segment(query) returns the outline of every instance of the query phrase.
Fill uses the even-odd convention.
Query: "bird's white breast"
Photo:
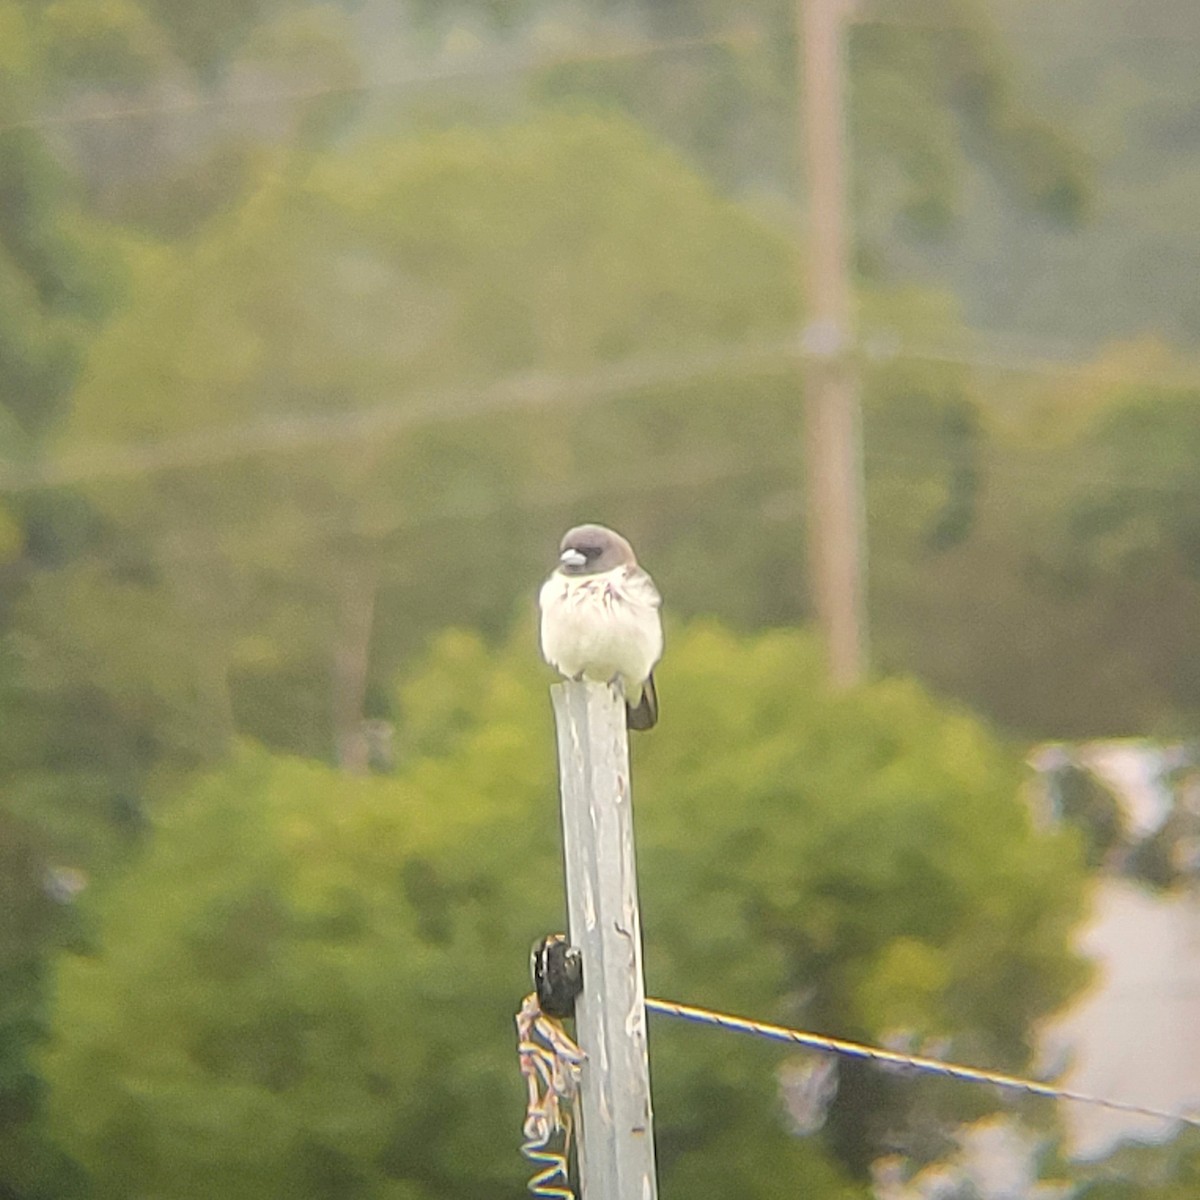
[[[603,574],[572,577],[556,571],[542,587],[539,599],[541,611],[541,645],[544,658],[567,678],[583,677],[605,683],[620,677],[632,688],[643,683],[662,654],[663,642],[657,595],[647,578],[642,589],[623,567]]]

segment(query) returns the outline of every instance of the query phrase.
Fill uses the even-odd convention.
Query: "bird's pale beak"
[[[572,568],[578,568],[583,566],[587,561],[585,555],[575,549],[566,549],[560,556],[560,561],[565,567]]]

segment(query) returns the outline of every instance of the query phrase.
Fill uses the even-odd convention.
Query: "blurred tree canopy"
[[[1064,945],[1079,902],[1079,847],[1026,830],[1008,754],[908,683],[881,683],[839,703],[821,694],[805,640],[760,631],[806,618],[797,325],[794,4],[635,4],[182,4],[175,0],[0,0],[0,976],[0,1195],[40,1200],[85,1194],[86,1180],[49,1135],[33,1050],[54,1020],[55,1131],[108,1196],[229,1181],[230,1194],[461,1196],[519,1188],[509,1022],[527,941],[555,923],[544,829],[549,754],[528,637],[504,644],[565,524],[598,516],[630,533],[679,619],[715,614],[734,634],[695,624],[673,642],[664,685],[680,735],[638,749],[652,983],[657,990],[861,1036],[946,1037],[963,1057],[1021,1067],[1031,1025],[1082,978]],[[1030,738],[1189,729],[1199,708],[1194,365],[1150,339],[1098,351],[1089,371],[1034,378],[937,354],[992,326],[1087,342],[1152,327],[1176,347],[1197,340],[1195,4],[1125,0],[932,0],[915,11],[879,1],[857,13],[849,38],[874,649],[881,672],[912,673]],[[780,1057],[663,1026],[654,1036],[666,1181],[676,1194],[862,1196],[867,1159],[899,1140],[916,1162],[938,1158],[966,1094],[846,1069],[821,1143],[785,1137],[766,1077]],[[1098,1197],[1172,1199],[1190,1168],[1187,1141],[1085,1182]],[[313,760],[366,769],[367,717],[394,734],[395,778],[349,781]],[[47,962],[72,945],[62,976],[64,1009],[51,1013]]]
[[[1057,222],[1076,223],[1087,209],[1089,190],[1087,161],[1062,130],[1035,112],[1024,99],[1015,62],[1006,52],[985,7],[974,0],[944,0],[924,6],[919,20],[891,22],[866,9],[849,29],[853,172],[860,267],[869,278],[890,274],[891,243],[946,233],[961,209],[960,184],[968,155],[983,162],[1018,210],[1033,208]],[[635,5],[653,36],[716,39],[708,46],[685,45],[656,54],[652,71],[638,61],[567,63],[547,70],[536,86],[539,95],[614,103],[686,151],[709,175],[735,191],[761,199],[766,192],[795,195],[801,167],[796,158],[796,4],[769,0],[741,5],[732,24],[728,6],[697,3]],[[628,19],[630,5],[612,6]]]
[[[561,382],[558,403],[544,401],[536,375],[489,396],[488,382],[536,370],[570,377],[634,355],[676,352],[786,328],[793,308],[787,243],[725,201],[627,121],[550,113],[534,122],[484,133],[450,130],[268,172],[255,194],[191,245],[145,255],[134,301],[96,345],[63,443],[66,454],[142,444],[174,446],[178,461],[82,488],[110,531],[92,555],[38,579],[27,605],[31,676],[49,688],[67,667],[121,707],[132,723],[153,711],[146,758],[190,761],[220,753],[238,722],[231,677],[325,665],[333,673],[333,722],[338,740],[362,720],[375,591],[391,586],[402,604],[434,618],[509,618],[512,595],[542,572],[514,511],[532,493],[610,470],[619,447],[634,471],[645,469],[657,446],[631,447],[625,422],[602,443]],[[408,538],[458,510],[500,521],[457,545]],[[108,653],[113,633],[143,622],[189,655]],[[304,737],[300,728],[297,747],[323,754],[330,744]],[[667,413],[649,416],[665,437]]]
[[[1079,1200],[1187,1200],[1200,1186],[1200,1140],[1195,1129],[1188,1129],[1164,1146],[1127,1143],[1119,1147],[1091,1170],[1083,1172],[1083,1181],[1076,1194]]]
[[[1151,730],[1167,736],[1188,736],[1200,707],[1199,646],[1192,614],[1198,601],[1195,511],[1196,386],[1169,380],[1182,375],[1159,348],[1142,345],[1116,351],[1078,376],[1012,389],[1009,410],[968,408],[956,418],[975,422],[976,435],[962,443],[963,486],[974,479],[966,534],[939,552],[917,549],[899,562],[883,551],[877,558],[879,648],[886,661],[908,664],[925,678],[1033,736],[1090,737]],[[890,442],[872,471],[890,490],[902,479],[886,462],[900,448]],[[868,429],[868,466],[871,470],[872,436]]]
[[[122,291],[119,259],[85,209],[73,179],[36,129],[26,125],[54,78],[53,48],[41,36],[31,6],[0,2],[0,474],[29,465],[42,451],[49,433],[64,414],[89,339]],[[28,1056],[47,1026],[46,956],[71,930],[45,884],[55,878],[54,837],[36,809],[26,812],[9,787],[18,766],[41,771],[43,778],[62,740],[44,736],[43,713],[32,712],[20,682],[12,640],[16,610],[32,572],[53,556],[82,516],[68,500],[39,494],[0,493],[0,726],[0,923],[0,1191],[23,1196],[68,1181],[72,1169],[44,1137],[38,1123],[43,1090]],[[90,823],[85,805],[75,830],[81,835]]]
[[[1089,221],[1069,231],[1016,211],[985,175],[973,173],[963,181],[964,213],[948,253],[936,255],[936,273],[963,298],[972,324],[1060,342],[1082,352],[1106,339],[1139,337],[1154,332],[1174,344],[1194,349],[1200,342],[1200,312],[1194,282],[1200,269],[1200,216],[1192,200],[1200,183],[1200,146],[1195,115],[1200,104],[1200,17],[1190,0],[1163,0],[1149,9],[1135,0],[1068,0],[1050,5],[1034,0],[998,0],[988,6],[1008,46],[1024,65],[1031,102],[1057,116],[1091,163],[1092,201]],[[919,262],[919,253],[903,255],[903,266],[927,279],[929,262]]]
[[[631,122],[555,110],[475,134],[424,118],[429,131],[405,139],[315,140],[278,128],[256,130],[218,204],[151,223],[170,243],[138,248],[131,304],[95,348],[62,447],[80,451],[163,439],[182,462],[143,480],[88,485],[87,501],[105,520],[102,534],[81,514],[81,536],[95,538],[91,559],[39,577],[28,605],[27,683],[53,691],[67,662],[112,714],[99,727],[137,777],[165,760],[186,766],[217,754],[239,728],[289,748],[361,761],[354,732],[363,714],[387,715],[386,678],[446,618],[502,630],[514,595],[543,569],[537,546],[552,543],[563,507],[600,508],[664,552],[664,569],[681,612],[715,611],[746,626],[803,617],[793,366],[780,344],[752,370],[716,368],[666,385],[616,381],[602,407],[590,389],[597,363],[782,337],[796,320],[791,239],[738,209]],[[1022,729],[1038,725],[1020,710],[1030,675],[1011,671],[985,686],[941,665],[960,639],[932,645],[906,592],[970,557],[987,523],[989,429],[982,386],[965,371],[904,361],[872,372],[868,437],[877,624],[884,665],[916,668]],[[867,20],[855,33],[863,192],[865,243],[955,179],[960,148],[987,143],[998,156],[1037,141],[1012,70],[977,8],[947,5],[916,30]],[[281,16],[267,5],[246,25],[216,21],[223,34],[189,56],[170,50],[183,25],[168,11],[137,18],[155,24],[155,73],[187,69],[198,87],[229,87]],[[594,73],[628,69],[605,63],[532,72],[532,97],[593,103],[613,90]],[[457,393],[532,369],[575,375],[586,403],[537,401],[537,378],[485,403]],[[912,289],[900,303],[863,305],[917,340],[961,330],[950,303],[936,316],[912,319],[925,301]],[[151,625],[188,650],[163,671],[161,652],[113,656],[102,645],[127,622]],[[770,38],[754,43],[752,69],[776,80],[754,111],[785,114],[791,51],[770,66]],[[700,113],[665,125],[618,88],[608,100],[650,122],[718,176],[713,163],[690,147],[683,128],[705,129]],[[205,143],[189,136],[174,159],[182,195],[194,195]],[[297,416],[331,435],[314,454],[291,449],[279,422]],[[672,70],[712,71],[704,59],[628,76],[684,98],[705,89],[670,85]],[[395,407],[398,429],[370,440],[354,414],[374,405]],[[666,24],[707,34],[713,14],[682,7]],[[877,184],[898,174],[873,154],[897,155],[910,199]],[[998,618],[1031,627],[1021,588]],[[1055,192],[1034,154],[1021,169],[1042,181],[1025,195]],[[703,592],[688,559],[723,572]],[[779,5],[753,14],[764,29],[787,16]],[[275,426],[278,450],[250,451]],[[118,56],[106,69],[113,80],[133,69]],[[477,537],[470,526],[484,517],[502,524]],[[1082,726],[1068,714],[1047,731]],[[713,504],[713,479],[730,490]],[[242,459],[222,443],[247,442]],[[751,516],[763,536],[742,536]]]
[[[553,748],[543,686],[526,628],[495,653],[470,633],[446,633],[397,693],[407,737],[395,776],[360,780],[247,746],[163,810],[150,851],[120,879],[82,903],[101,932],[94,952],[61,961],[54,1040],[45,1060],[55,1133],[89,1173],[98,1197],[277,1196],[441,1197],[522,1194],[524,1167],[517,1154],[521,1092],[510,1033],[531,940],[561,923]],[[648,984],[652,992],[857,1036],[944,1037],[955,1052],[1009,1068],[1027,1062],[1032,1022],[1063,1003],[1085,978],[1067,938],[1082,909],[1082,860],[1074,836],[1035,834],[1018,792],[1019,763],[966,715],[938,706],[913,684],[894,680],[834,698],[824,691],[816,644],[795,632],[738,638],[710,624],[674,628],[662,685],[674,736],[640,742],[635,751]],[[865,1196],[855,1179],[886,1137],[926,1154],[919,1105],[961,1118],[990,1110],[994,1096],[958,1094],[951,1108],[917,1081],[847,1073],[825,1137],[800,1140],[786,1133],[771,1077],[780,1053],[710,1033],[655,1025],[654,1070],[664,1196],[787,1196],[802,1182],[815,1198]]]
[[[46,147],[38,131],[24,126],[45,84],[45,54],[20,4],[0,5],[0,127],[0,245],[0,433],[8,458],[28,458],[35,443],[61,414],[79,359],[83,340],[111,299],[100,269],[106,265],[67,174]],[[0,539],[0,565],[11,560],[21,541],[10,532]]]

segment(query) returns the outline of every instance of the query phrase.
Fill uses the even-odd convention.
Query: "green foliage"
[[[729,29],[728,4],[437,4],[420,36],[397,7],[157,0],[0,0],[0,468],[23,467],[54,447],[97,474],[80,493],[49,489],[0,501],[0,842],[4,881],[0,944],[0,1193],[61,1198],[83,1187],[39,1125],[42,1094],[29,1057],[50,1019],[44,954],[90,933],[44,886],[60,863],[90,872],[105,950],[63,970],[58,1126],[113,1197],[179,1187],[259,1195],[471,1196],[518,1189],[509,1024],[527,941],[554,923],[545,715],[526,646],[493,654],[474,636],[446,635],[403,693],[397,778],[352,785],[309,763],[227,752],[240,732],[318,758],[366,712],[390,714],[392,677],[437,630],[458,621],[499,639],[565,522],[600,514],[633,535],[678,615],[715,614],[743,630],[801,620],[805,602],[797,369],[786,353],[709,369],[709,348],[781,341],[796,325],[793,3],[756,0],[725,43],[542,68],[521,76],[414,91],[359,86],[384,62],[424,70],[417,45],[474,8],[536,49],[557,31],[587,48],[640,32],[673,39]],[[1025,830],[1007,754],[909,685],[885,683],[841,703],[821,694],[812,648],[787,634],[744,642],[698,625],[679,638],[663,676],[670,716],[705,762],[658,738],[637,748],[654,988],[860,1035],[949,1036],[963,1057],[1019,1066],[1031,1021],[1063,999],[1080,977],[1063,948],[1080,879],[1073,849]],[[1199,712],[1194,391],[1113,389],[1097,378],[1050,396],[1051,422],[1011,419],[1022,389],[946,366],[883,362],[864,373],[875,661],[910,670],[1036,736],[1128,732]],[[919,28],[856,20],[849,39],[857,242],[863,275],[946,273],[973,319],[1083,337],[1150,321],[1180,341],[1196,337],[1194,66],[1183,43],[1154,38],[1134,0],[933,0]],[[663,1160],[675,1195],[861,1195],[853,1177],[890,1128],[922,1159],[938,1153],[932,1117],[963,1114],[964,1096],[847,1069],[824,1143],[783,1138],[767,1076],[778,1055],[666,1027],[654,1035]],[[920,344],[962,330],[950,295],[899,289],[862,295],[863,321]],[[1058,110],[1081,132],[1104,191],[1089,229],[1062,232],[1088,210],[1088,164],[1043,114]],[[604,379],[611,363],[686,361],[680,380]],[[361,689],[330,717],[337,665],[358,657]],[[1135,865],[1170,884],[1172,828]],[[329,853],[292,855],[287,831],[299,821]],[[1154,18],[1186,29],[1191,0],[1161,0]],[[1086,853],[1099,861],[1113,833],[1100,806]],[[780,233],[726,198],[736,193],[777,214]],[[180,778],[200,766],[214,772],[173,808]],[[547,374],[577,381],[553,404],[541,392]],[[136,117],[74,122],[92,105]],[[1115,366],[1149,372],[1154,358],[1134,352]],[[98,214],[142,231],[116,237]]]
[[[468,633],[447,633],[398,693],[403,762],[394,777],[350,780],[318,765],[248,748],[164,809],[149,853],[89,906],[102,934],[98,951],[60,964],[54,1043],[46,1058],[55,1132],[92,1175],[99,1197],[276,1196],[442,1197],[521,1194],[522,1166],[516,1152],[521,1100],[509,1019],[523,990],[529,942],[561,922],[552,724],[528,630],[496,653]],[[947,1035],[959,1050],[1006,1067],[1025,1062],[1031,1021],[1060,1005],[1083,979],[1066,939],[1081,910],[1081,863],[1070,839],[1034,834],[1017,792],[1019,765],[972,720],[938,705],[911,683],[890,680],[838,698],[825,693],[815,644],[797,633],[738,639],[710,624],[673,629],[661,681],[665,724],[634,747],[648,986],[653,993],[853,1034]],[[653,1031],[653,1056],[664,1196],[789,1196],[802,1184],[820,1200],[861,1198],[824,1142],[784,1134],[771,1077],[779,1052],[664,1023]],[[856,1088],[867,1108],[880,1112],[879,1084]],[[888,1098],[893,1119],[912,1104],[905,1090]]]
[[[45,49],[50,75],[75,85],[119,82],[126,88],[148,84],[167,59],[167,50],[161,30],[146,6],[131,0],[56,0],[40,13],[40,33]]]
[[[1120,800],[1092,774],[1070,764],[1055,773],[1053,781],[1056,808],[1062,819],[1081,832],[1084,839],[1088,866],[1094,870],[1105,864],[1114,848],[1122,844],[1127,832]]]
[[[1200,172],[1194,115],[1200,94],[1194,47],[1195,10],[1188,0],[1167,0],[1155,5],[1150,20],[1139,0],[1066,0],[1050,5],[1034,0],[999,0],[987,6],[1022,66],[1040,111],[1054,113],[1089,159],[1095,192],[1089,221],[1067,231],[1017,211],[995,183],[973,169],[962,183],[966,203],[944,278],[965,301],[973,324],[1086,347],[1109,338],[1135,337],[1152,330],[1181,345],[1195,346],[1200,338],[1200,312],[1193,283],[1200,268],[1200,244],[1194,203]]]
[[[521,498],[575,481],[613,492],[642,477],[661,446],[706,450],[705,431],[726,437],[730,415],[707,416],[686,392],[654,407],[629,394],[615,431],[599,414],[570,405],[560,414],[519,388],[490,402],[476,391],[514,373],[548,369],[570,376],[628,356],[675,352],[783,330],[793,317],[793,281],[787,243],[718,195],[671,154],[625,120],[549,112],[535,121],[484,132],[459,129],[361,146],[265,176],[253,197],[190,244],[140,257],[133,303],[95,345],[65,440],[67,449],[175,440],[181,467],[90,484],[86,493],[113,533],[86,561],[41,582],[26,611],[48,671],[71,672],[117,705],[160,714],[154,741],[175,757],[222,745],[237,711],[255,734],[276,728],[273,696],[260,717],[247,700],[262,679],[323,671],[344,640],[346,593],[382,588],[377,624],[400,632],[404,654],[446,620],[508,622],[512,594],[540,574],[542,541],[517,510]],[[147,640],[140,652],[111,653],[112,634],[141,622],[191,650],[171,655]],[[447,540],[439,521],[498,513],[498,527]],[[270,435],[297,417],[315,431],[294,450],[276,453]],[[770,446],[785,412],[774,392],[771,425],[737,435],[754,445]],[[330,746],[327,728],[297,747],[321,755]],[[391,674],[396,658],[382,658],[379,675]]]
[[[7,25],[9,38],[0,60],[0,135],[0,423],[6,459],[25,460],[62,410],[63,400],[75,377],[83,340],[116,293],[115,264],[90,221],[81,215],[71,182],[36,130],[22,126],[33,110],[41,83],[36,43],[16,4],[0,6],[0,41]]]
[[[1066,134],[1031,108],[1020,85],[1020,73],[984,6],[969,0],[941,0],[927,6],[921,21],[872,20],[872,13],[849,27],[853,170],[861,266],[877,277],[894,257],[892,243],[920,244],[931,234],[944,234],[962,209],[968,157],[987,164],[1015,211],[1036,210],[1060,225],[1076,225],[1090,203],[1090,164]],[[661,38],[727,34],[728,41],[656,54],[653,71],[637,60],[567,62],[547,69],[536,82],[536,95],[618,106],[679,147],[727,188],[759,195],[767,190],[791,196],[800,167],[793,155],[796,102],[796,5],[767,0],[741,5],[732,31],[728,6],[690,0],[678,4],[633,6],[648,29]],[[474,0],[460,0],[457,8],[478,8]]]
[[[336,163],[316,175],[315,187],[354,215],[366,234],[421,285],[438,287],[452,303],[443,327],[456,346],[455,370],[467,363],[476,370],[560,369],[711,340],[736,340],[765,327],[782,327],[793,307],[792,283],[779,260],[786,244],[727,202],[672,152],[625,119],[551,111],[523,125],[497,130],[450,130],[418,141],[375,145],[345,167]]]
[[[1043,550],[1047,573],[1068,596],[1103,596],[1102,618],[1114,625],[1136,611],[1142,619],[1128,623],[1117,634],[1119,650],[1156,681],[1161,699],[1174,710],[1200,712],[1200,677],[1185,647],[1191,643],[1191,615],[1200,596],[1200,522],[1196,518],[1197,488],[1194,466],[1200,445],[1200,426],[1196,419],[1197,390],[1134,388],[1121,391],[1106,410],[1100,411],[1063,458],[1064,477],[1069,480]]]
[[[889,599],[915,560],[925,562],[963,542],[972,533],[980,508],[987,440],[980,405],[971,382],[961,369],[895,364],[867,376],[864,400],[864,454],[868,484],[868,526],[872,542],[882,548],[876,585]]]
[[[1200,1184],[1200,1137],[1194,1129],[1187,1129],[1164,1146],[1128,1144],[1118,1147],[1113,1153],[1083,1172],[1083,1181],[1076,1194],[1077,1200],[1186,1200],[1195,1195]]]
[[[64,707],[47,713],[22,686],[14,614],[36,561],[70,506],[53,498],[7,495],[0,499],[0,781],[0,1127],[0,1194],[32,1200],[67,1192],[71,1169],[38,1128],[43,1088],[28,1060],[48,1021],[45,960],[70,925],[43,885],[58,863],[88,861],[59,854],[78,847],[95,829],[89,810],[94,793],[63,776],[48,780],[62,739],[47,735],[49,729],[62,730]],[[0,1],[0,474],[36,461],[51,430],[62,417],[89,337],[120,293],[123,279],[118,248],[83,210],[75,182],[36,125],[39,104],[52,92],[56,58],[39,6]],[[71,834],[62,837],[61,816],[68,809]]]
[[[961,216],[965,149],[990,169],[1017,210],[1031,207],[1066,225],[1077,224],[1088,206],[1090,187],[1088,164],[1068,136],[1030,108],[1024,98],[1019,69],[995,27],[987,7],[972,0],[947,0],[929,6],[924,20],[864,22],[851,37],[855,75],[855,136],[864,164],[861,192],[868,193],[899,166],[906,185],[900,212],[915,234],[944,233],[952,218]]]
[[[6,0],[5,13],[30,50],[19,63],[36,86],[17,125],[37,145],[44,140],[43,124],[54,128],[56,159],[69,163],[75,181],[87,195],[90,213],[172,239],[187,234],[244,197],[263,149],[286,145],[292,153],[304,154],[337,138],[359,108],[361,55],[346,5],[317,3],[295,7],[272,0],[194,5],[165,0]],[[291,98],[246,109],[248,83],[256,96],[287,95]],[[3,128],[0,137],[11,142],[18,130]]]
[[[868,479],[878,507],[869,510],[875,535],[876,639],[883,661],[903,664],[1008,724],[1039,737],[1121,736],[1138,730],[1186,737],[1200,702],[1192,615],[1200,598],[1200,528],[1196,522],[1195,454],[1200,441],[1195,388],[1123,384],[1124,377],[1180,375],[1152,349],[1115,349],[1077,379],[1004,388],[987,411],[951,372],[936,391],[930,373],[916,394],[928,408],[928,418],[909,427],[887,399],[904,375],[893,371],[867,427]],[[888,534],[905,520],[910,531],[959,515],[965,535],[936,551],[909,539],[907,555],[893,555]],[[927,475],[927,456],[935,445],[940,456],[957,455],[963,474]]]
[[[52,1057],[57,1112],[72,1148],[94,1173],[99,1196],[210,1195],[216,1186],[228,1197],[312,1195],[424,1196],[437,1194],[448,1174],[466,1195],[495,1192],[511,1176],[510,1139],[479,1136],[514,1106],[508,1003],[521,984],[523,950],[512,944],[502,913],[524,913],[515,879],[478,869],[483,849],[547,858],[529,834],[511,826],[502,804],[482,815],[471,810],[472,792],[440,764],[430,764],[413,783],[351,782],[311,763],[279,761],[247,749],[227,771],[198,785],[169,815],[145,864],[100,904],[107,931],[103,956],[66,964],[60,985],[59,1047]],[[534,903],[533,920],[544,927],[552,910]],[[531,780],[508,778],[508,789],[526,792]],[[496,760],[498,789],[507,781]]]
[[[17,820],[0,808],[0,976],[4,983],[0,995],[0,1186],[7,1195],[40,1200],[44,1197],[75,1195],[70,1186],[77,1181],[70,1165],[48,1139],[38,1122],[45,1086],[32,1060],[34,1048],[44,1041],[49,1020],[46,999],[47,949],[70,941],[76,933],[63,893],[57,902],[48,884],[54,880],[54,867],[46,857],[37,827]]]

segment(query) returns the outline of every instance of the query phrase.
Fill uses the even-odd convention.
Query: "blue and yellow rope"
[[[1057,1087],[1045,1083],[928,1058],[900,1053],[849,1041],[806,1032],[661,999],[647,998],[645,1003],[647,1011],[763,1038],[890,1066],[896,1066],[965,1081],[980,1083],[1039,1096],[1091,1105],[1117,1111],[1200,1127],[1200,1114],[1173,1112]]]
[[[569,1179],[569,1156],[573,1126],[573,1106],[584,1056],[557,1020],[541,1013],[535,992],[524,999],[516,1018],[520,1069],[527,1083],[527,1107],[523,1130],[522,1155],[540,1168],[529,1180],[528,1191],[540,1200],[576,1200]]]

